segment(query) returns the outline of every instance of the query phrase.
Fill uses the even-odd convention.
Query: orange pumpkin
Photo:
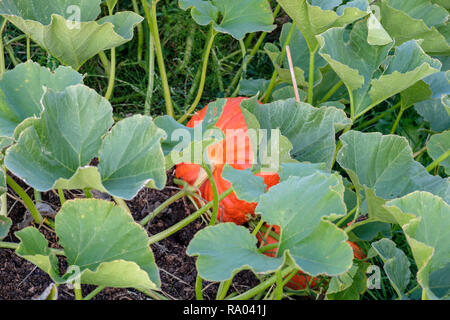
[[[223,112],[216,124],[216,127],[222,130],[225,136],[224,140],[209,147],[208,152],[208,157],[212,167],[212,171],[219,195],[230,188],[231,184],[226,180],[222,178],[222,171],[225,164],[229,164],[235,169],[240,170],[244,170],[252,167],[253,155],[252,148],[245,119],[241,111],[240,106],[241,102],[248,98],[240,97],[227,99]],[[233,222],[237,224],[244,224],[253,215],[257,204],[239,200],[233,192],[219,203],[219,207],[218,220],[224,222]],[[181,163],[176,166],[176,177],[183,180],[191,185],[198,187],[202,198],[209,202],[213,200],[213,192],[209,181],[206,174],[199,164]],[[256,175],[263,177],[268,189],[279,182],[279,177],[277,173],[265,173]],[[204,119],[208,105],[192,117],[186,126],[191,128],[197,125]]]
[[[286,285],[289,288],[295,290],[300,290],[305,289],[309,286],[312,288],[316,287],[318,278],[314,277],[311,281],[311,277],[300,271],[295,275],[294,275]],[[356,244],[352,242],[348,241],[346,242],[352,247],[354,256],[356,259],[361,260],[366,257],[361,248]],[[275,244],[279,241],[273,237],[269,235],[264,239],[264,234],[260,231],[257,235],[258,241],[267,245]],[[265,252],[266,255],[274,257],[277,255],[277,249],[272,249]],[[272,229],[276,234],[280,234],[280,226],[273,226]]]

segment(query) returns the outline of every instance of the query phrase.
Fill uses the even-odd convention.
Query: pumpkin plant
[[[0,0],[1,35],[9,22],[25,34],[28,61],[6,70],[4,47],[13,59],[14,53],[0,38],[0,246],[37,266],[52,279],[52,293],[48,298],[55,298],[61,285],[72,283],[76,300],[90,300],[107,287],[134,288],[154,299],[167,299],[153,246],[206,215],[210,221],[190,239],[185,252],[196,259],[195,297],[203,300],[203,281],[219,283],[216,300],[275,299],[301,295],[317,299],[363,299],[377,297],[369,283],[369,270],[380,268],[383,291],[398,299],[449,299],[450,211],[450,135],[448,7],[444,1],[419,0],[407,1],[277,0],[273,9],[268,0],[178,0],[179,10],[188,11],[196,24],[209,27],[196,80],[192,81],[191,95],[176,104],[171,95],[186,89],[171,87],[158,21],[157,5],[168,5],[156,0],[131,1],[134,12],[113,12],[123,5],[118,1],[59,0],[55,1]],[[142,63],[144,28],[138,28],[137,64],[149,73],[144,115],[135,114],[122,118],[114,117],[121,107],[111,99],[115,83],[116,47],[132,40],[134,27],[142,21],[141,10],[148,25],[148,64]],[[177,192],[143,216],[128,205],[145,187],[160,190],[176,186]],[[151,235],[147,227],[156,217],[167,218],[169,206],[186,197],[196,209],[163,231]],[[109,79],[103,96],[88,86],[86,61],[98,54]],[[214,71],[233,70],[226,91],[220,76],[222,91],[206,103],[207,78],[210,56],[214,58]],[[13,190],[33,219],[30,226],[18,227],[9,216],[7,197]],[[259,283],[242,293],[229,292],[236,275],[245,269],[255,274]],[[31,60],[31,39],[62,64],[49,69]],[[57,212],[48,216],[42,208],[42,192],[58,194]],[[152,109],[154,91],[161,89],[166,105],[166,116]],[[240,49],[218,59],[219,36]],[[274,20],[283,11],[288,21],[277,29]],[[87,296],[83,296],[83,285],[97,286]],[[42,224],[57,240],[51,243],[42,229]],[[73,199],[65,199],[71,190],[83,190]],[[155,54],[160,78],[155,83]],[[67,270],[60,269],[59,258],[67,262]],[[264,62],[252,66],[255,57]],[[110,50],[110,61],[103,51]],[[255,73],[259,78],[246,78]]]

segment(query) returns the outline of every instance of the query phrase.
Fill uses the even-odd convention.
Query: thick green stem
[[[7,193],[5,192],[4,194],[0,196],[1,206],[0,212],[0,216],[4,216],[6,217],[8,213],[7,206]]]
[[[153,97],[154,84],[155,74],[155,50],[154,39],[151,33],[149,33],[149,59],[148,64],[149,68],[148,77],[148,83],[145,103],[144,110],[144,115],[150,115],[152,99]]]
[[[18,243],[6,242],[0,241],[0,248],[16,250],[21,245]],[[59,256],[63,256],[65,255],[63,250],[59,249],[48,248],[54,254]]]
[[[6,179],[8,186],[9,186],[18,194],[20,198],[24,201],[25,205],[30,212],[33,217],[34,221],[38,224],[41,224],[44,220],[42,216],[36,207],[32,200],[24,190],[8,175],[6,175]]]
[[[198,218],[203,214],[213,207],[215,201],[211,201],[204,206],[203,207],[176,224],[157,234],[149,238],[149,243],[152,244],[158,242],[168,237],[177,232]],[[233,192],[233,188],[229,188],[219,196],[218,200],[219,202],[225,198]]]
[[[142,61],[143,51],[144,37],[142,24],[140,24],[137,26],[138,38],[137,58],[138,63],[139,62]],[[137,0],[132,0],[132,4],[133,10],[136,14],[140,14],[139,6],[138,5]]]
[[[390,134],[394,134],[396,131],[398,125],[403,114],[405,110],[403,107],[402,107],[399,112],[393,125],[391,129]]]
[[[91,292],[86,296],[82,299],[85,300],[90,300],[96,296],[98,294],[104,289],[106,288],[103,286],[99,286]]]
[[[115,81],[116,65],[116,49],[112,47],[111,52],[110,67],[109,76],[108,87],[105,96],[106,99],[109,100],[111,99],[113,93]]]
[[[64,197],[64,193],[62,189],[58,189],[57,192],[58,190],[58,195],[60,199],[61,206],[64,205],[64,204],[66,200],[65,195]]]
[[[5,19],[2,24],[0,28],[0,79],[1,79],[6,69],[5,64],[4,46],[3,41],[3,33],[7,24],[8,20],[6,19]]]
[[[82,191],[84,191],[85,197],[89,199],[94,197],[92,195],[92,194],[90,190],[90,188],[86,188]]]
[[[75,299],[78,300],[83,300],[82,292],[81,287],[79,288],[74,287]]]
[[[102,51],[98,53],[99,58],[103,66],[104,71],[106,76],[110,77],[109,76],[111,67],[110,65],[110,62],[106,55],[104,51]]]
[[[281,274],[281,269],[276,272],[276,287],[275,296],[275,300],[280,300],[282,299],[283,289],[283,278]]]
[[[128,213],[131,215],[132,215],[130,210],[128,206],[125,201],[121,198],[117,197],[113,197],[113,198],[117,205],[123,209]]]
[[[285,43],[283,45],[282,51],[280,57],[280,64],[282,64],[285,58],[286,54],[286,47],[289,46],[292,37],[294,33],[296,27],[296,23],[292,23],[291,27],[287,36],[286,39]],[[278,77],[278,73],[276,69],[275,69],[272,75],[272,77],[267,90],[265,94],[265,98],[264,98],[263,102],[266,103],[268,102],[271,96],[272,92],[275,87],[277,83],[276,82]]]
[[[322,103],[327,102],[340,87],[344,84],[343,81],[340,81],[334,85],[321,100],[317,103],[318,105]]]
[[[183,70],[188,66],[190,62],[192,57],[192,53],[194,45],[194,38],[196,31],[196,24],[192,22],[189,26],[189,34],[186,40],[185,50],[182,63],[178,66],[175,72],[179,72]]]
[[[437,159],[434,161],[428,166],[426,168],[427,171],[430,172],[438,166],[439,164],[450,156],[450,150],[449,150],[443,154]]]
[[[225,298],[232,283],[233,279],[232,277],[231,279],[227,280],[220,283],[216,298],[216,300],[221,300],[225,299]]]
[[[251,298],[261,292],[265,290],[272,285],[277,281],[277,275],[273,275],[268,279],[263,282],[257,286],[241,294],[230,299],[231,300],[247,300]],[[284,277],[291,273],[292,272],[297,269],[296,268],[292,266],[286,268],[282,271],[281,272],[281,276]]]
[[[27,61],[30,60],[31,60],[31,39],[29,35],[27,35],[26,40],[26,47]]]
[[[196,97],[194,101],[187,111],[186,110],[186,114],[181,117],[178,121],[180,123],[184,122],[188,118],[198,105],[202,97],[206,80],[206,76],[209,58],[212,47],[215,37],[217,33],[214,29],[212,25],[211,25],[208,39],[204,49],[203,58],[203,62],[201,75],[200,82]]]
[[[315,51],[310,51],[310,55],[309,72],[308,92],[308,103],[312,105],[313,104],[313,100],[314,92],[313,93],[314,85],[314,74],[315,54],[317,50],[318,49],[313,50]]]
[[[155,209],[143,219],[138,223],[142,226],[146,225],[151,221],[166,208],[173,203],[182,198],[188,194],[190,193],[183,189],[182,190],[175,194],[175,195],[168,199]]]
[[[210,226],[211,226],[215,225],[218,215],[219,206],[218,193],[217,186],[213,176],[213,174],[211,170],[208,165],[204,164],[202,167],[205,171],[207,173],[210,184],[212,189],[213,195],[213,210],[210,221]]]
[[[196,283],[195,289],[196,295],[196,299],[199,300],[203,300],[202,291],[202,283],[203,283],[202,279],[198,273],[197,272]]]
[[[146,0],[140,0],[145,13],[148,23],[150,31],[154,40],[155,47],[158,66],[162,84],[164,93],[166,107],[166,111],[167,115],[173,117],[174,115],[173,107],[168,79],[164,62],[164,58],[158,29],[156,9],[156,5],[159,0],[152,0],[151,11],[149,8]]]
[[[106,99],[109,100],[111,99],[114,89],[115,82],[116,66],[116,50],[115,48],[111,48],[110,54],[111,56],[110,63],[109,78],[107,90],[105,96]],[[113,8],[108,7],[109,11],[109,16],[113,16]]]
[[[359,127],[358,125],[358,130],[360,130],[364,129],[369,126],[377,122],[381,119],[383,118],[394,110],[398,109],[397,108],[401,107],[401,102],[399,102],[393,106],[379,115],[366,122],[362,123]]]
[[[252,232],[253,233],[251,234],[256,236],[260,229],[263,225],[264,224],[264,220],[262,219],[261,218],[257,225]]]

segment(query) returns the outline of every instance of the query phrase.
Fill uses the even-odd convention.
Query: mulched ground
[[[151,246],[159,269],[162,285],[162,291],[169,299],[181,299],[186,300],[195,299],[195,282],[196,276],[195,259],[186,255],[186,248],[193,237],[198,231],[206,226],[205,222],[200,218],[195,221],[177,233]],[[15,255],[13,250],[5,249],[0,249],[0,300],[26,300],[38,298],[52,282],[49,276],[29,262]],[[133,201],[127,202],[137,222],[179,190],[172,182],[172,172],[168,172],[168,186],[162,191],[147,189],[142,190]],[[164,230],[183,219],[196,210],[187,199],[180,199],[164,211],[149,224],[147,230],[150,236]],[[8,197],[9,216],[13,221],[13,225],[8,236],[3,240],[10,242],[19,242],[14,233],[24,226],[25,207],[13,197]],[[106,288],[93,299],[100,300],[144,300],[149,298],[145,295],[133,289],[122,289]],[[250,271],[242,271],[235,277],[230,291],[243,292],[253,287],[259,283],[258,279]],[[43,202],[50,205],[57,213],[59,205],[59,198],[54,192],[41,194]],[[204,299],[214,299],[217,291],[218,284],[204,282]],[[62,284],[58,291],[58,298],[62,300],[74,299],[73,290]],[[41,230],[53,248],[59,248],[53,231],[43,226]],[[83,197],[81,192],[65,192],[66,198]],[[83,294],[87,295],[96,286],[83,286]],[[61,259],[60,263],[61,273],[66,267],[65,260]],[[27,187],[18,180],[23,187]]]

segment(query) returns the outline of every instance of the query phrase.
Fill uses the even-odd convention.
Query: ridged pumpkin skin
[[[307,289],[308,285],[312,288],[316,287],[318,278],[314,277],[311,282],[311,277],[300,271],[285,285],[289,288],[295,290],[300,290]],[[346,242],[352,247],[354,256],[356,259],[361,260],[366,257],[361,248],[356,244],[350,241]],[[269,235],[264,242],[264,235],[262,232],[258,232],[257,237],[259,242],[265,245],[275,244],[279,241]],[[266,255],[273,257],[277,255],[277,249],[273,249],[265,252]],[[280,230],[279,226],[273,226],[273,230],[276,234],[280,235]]]
[[[225,162],[238,170],[244,170],[252,167],[253,154],[246,123],[240,108],[241,102],[248,98],[240,97],[227,99],[223,112],[216,124],[216,126],[224,132],[225,136],[224,140],[209,147],[208,153],[208,157],[213,166],[213,175],[219,195],[230,188],[231,184],[226,180],[222,178],[222,172]],[[244,201],[237,199],[236,195],[233,193],[220,202],[218,220],[224,222],[233,222],[240,225],[245,223],[253,215],[257,204]],[[200,165],[188,163],[181,163],[176,166],[176,177],[183,180],[191,185],[195,184],[202,170]],[[213,192],[209,180],[205,180],[199,187],[202,198],[209,202],[213,200]],[[198,124],[204,119],[208,105],[192,117],[186,126],[191,128]],[[279,177],[277,173],[270,174],[266,173],[263,175],[257,174],[263,178],[268,189],[279,182]],[[238,136],[246,143],[232,142],[233,136],[226,133],[230,129],[240,129]]]

